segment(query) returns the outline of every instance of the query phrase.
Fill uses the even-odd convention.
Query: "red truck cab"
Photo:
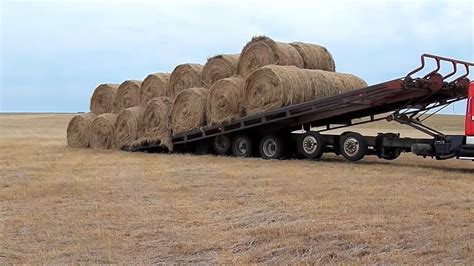
[[[471,82],[469,86],[466,111],[465,124],[465,135],[468,136],[474,136],[474,82]]]

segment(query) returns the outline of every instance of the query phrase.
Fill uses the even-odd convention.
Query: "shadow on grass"
[[[333,154],[324,155],[321,159],[302,159],[294,157],[281,159],[288,162],[293,161],[318,163],[324,163],[324,162],[344,164],[359,165],[386,166],[395,166],[406,169],[413,168],[418,168],[443,171],[454,173],[469,174],[474,173],[474,168],[467,168],[451,167],[440,165],[428,165],[426,161],[422,161],[421,158],[416,158],[422,163],[418,164],[412,163],[408,163],[405,161],[397,161],[397,159],[390,161],[385,160],[381,159],[371,160],[364,160],[353,162],[347,160],[341,156],[337,156]],[[245,158],[239,158],[231,156],[225,156],[213,154],[205,154],[205,156],[211,156],[217,158],[230,158],[238,160],[264,160],[256,156]],[[156,152],[148,152],[154,154],[176,154],[186,156],[202,156],[204,155],[198,155],[186,152],[174,152],[170,153]],[[435,162],[437,161],[434,159],[425,159],[430,161]],[[371,158],[377,158],[375,157],[368,157]]]
[[[339,163],[343,164],[347,164],[358,165],[356,164],[365,165],[378,165],[382,166],[383,165],[388,166],[386,165],[395,166],[406,169],[409,168],[418,168],[434,170],[446,171],[459,173],[466,174],[474,174],[474,168],[465,168],[451,167],[439,165],[414,164],[408,164],[405,162],[397,162],[396,160],[388,161],[381,159],[378,161],[365,161],[363,160],[355,162],[352,162],[340,157],[324,157],[317,161],[324,162]],[[430,159],[434,161],[436,159]]]

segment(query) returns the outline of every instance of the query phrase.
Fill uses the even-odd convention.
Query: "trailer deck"
[[[301,129],[309,132],[311,128],[326,126],[318,132],[355,125],[353,119],[368,118],[364,123],[385,119],[394,121],[411,126],[434,137],[444,136],[442,133],[423,125],[419,118],[429,110],[436,109],[467,98],[469,85],[469,69],[474,63],[426,54],[422,54],[421,59],[421,65],[403,77],[345,93],[289,106],[271,111],[248,116],[218,125],[205,126],[171,136],[172,142],[177,149],[186,150],[187,146],[197,142],[206,141],[219,136],[238,134],[244,132],[262,136],[275,132],[288,133]],[[425,68],[427,58],[436,61],[436,68],[424,76],[413,77]],[[156,148],[161,144],[151,141],[134,147],[128,150],[144,150]],[[452,71],[448,74],[443,76],[439,72],[442,62],[452,64]],[[464,67],[464,73],[459,75],[458,66]],[[375,117],[383,113],[383,117]],[[391,113],[388,117],[386,113]]]
[[[438,57],[424,54],[421,58],[423,67],[426,57],[437,58],[439,67],[441,60],[450,62],[454,65],[459,64],[464,65],[466,70],[465,74],[450,82],[444,81],[453,75],[443,77],[437,72],[440,67],[423,77],[415,78],[410,77],[423,68],[417,68],[405,77],[385,82],[349,92],[329,97],[289,106],[272,111],[249,116],[215,126],[206,126],[178,134],[172,136],[173,143],[177,145],[217,136],[251,128],[271,126],[275,131],[286,127],[289,131],[299,130],[302,126],[321,126],[340,123],[350,125],[350,120],[390,112],[395,112],[412,108],[420,111],[461,100],[466,98],[469,81],[466,77],[469,73],[469,67],[474,65],[471,63],[457,60]]]

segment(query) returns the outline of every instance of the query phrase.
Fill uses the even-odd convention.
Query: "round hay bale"
[[[133,80],[127,80],[120,85],[118,89],[115,97],[113,113],[119,113],[123,110],[130,107],[138,106],[140,103],[140,97],[141,81]]]
[[[308,74],[311,79],[312,86],[314,93],[314,97],[310,99],[306,99],[306,101],[333,96],[339,94],[362,88],[367,87],[367,83],[363,80],[355,75],[344,73],[331,72],[319,70],[309,70]]]
[[[106,113],[98,116],[91,122],[90,133],[90,147],[98,149],[109,149],[114,148],[115,140],[115,125],[117,118],[117,114],[113,113]]]
[[[100,84],[94,91],[92,96],[90,100],[90,111],[95,114],[98,115],[105,113],[109,113],[113,111],[115,96],[119,86],[119,84]]]
[[[168,89],[170,77],[170,73],[155,73],[147,76],[141,85],[140,94],[140,100],[142,104],[146,104],[150,100],[155,97],[164,96],[168,96]]]
[[[169,119],[171,107],[173,102],[171,98],[167,97],[157,97],[152,99],[147,103],[142,120],[143,136],[144,139],[160,139],[162,144],[172,152],[173,147],[170,136],[171,134],[171,130],[169,127]]]
[[[70,121],[67,128],[67,142],[68,146],[80,148],[85,148],[89,147],[90,131],[91,122],[96,118],[96,115],[92,113],[85,113],[83,114],[75,115]]]
[[[173,134],[184,132],[193,129],[203,126],[206,122],[206,104],[209,90],[205,88],[189,88],[183,90],[178,94],[174,100],[171,110],[170,117],[170,127]]]
[[[238,63],[238,69],[237,73],[242,76],[247,77],[254,70],[260,67],[271,64],[278,65],[293,65],[302,68],[304,65],[303,60],[297,50],[289,44],[275,41],[265,36],[258,37],[254,37],[250,42],[246,44],[241,53]]]
[[[304,64],[304,68],[309,69],[317,69],[329,71],[335,71],[335,63],[333,58],[331,54],[325,47],[314,44],[298,42],[294,42],[289,44],[297,49],[303,60]]]
[[[317,70],[302,69],[292,66],[283,66],[269,65],[256,70],[247,78],[244,89],[244,93],[245,109],[248,115],[277,109],[286,106],[312,100],[319,98],[326,97],[368,86],[363,80],[350,74],[339,73]]]
[[[207,112],[208,124],[218,124],[224,122],[228,122],[234,119],[244,116],[245,114],[242,104],[242,100],[244,96],[244,89],[245,79],[239,76],[232,76],[234,77],[225,78],[218,81],[211,86],[207,102]]]
[[[140,127],[142,120],[145,108],[139,106],[135,106],[123,110],[117,117],[115,125],[115,146],[119,149],[126,145],[130,144],[143,134],[142,133]]]
[[[202,74],[203,66],[199,64],[182,64],[175,67],[175,68],[171,74],[169,84],[169,97],[174,97],[181,91],[188,88],[197,87],[201,87],[205,86],[202,80]]]
[[[219,55],[209,58],[204,66],[202,73],[202,78],[207,87],[211,86],[217,81],[224,78],[230,77],[236,74],[237,69],[237,65],[239,57],[239,54],[222,54],[224,55]]]
[[[152,99],[148,102],[144,111],[142,122],[143,133],[144,137],[158,137],[158,138],[170,135],[170,131],[168,123],[170,112],[172,106],[172,102],[171,98],[167,97],[157,97]]]

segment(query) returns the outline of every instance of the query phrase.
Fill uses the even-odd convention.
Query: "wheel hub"
[[[316,138],[310,135],[307,135],[303,140],[303,149],[307,154],[311,154],[315,152],[317,148],[318,147]]]
[[[241,154],[245,154],[247,151],[248,146],[246,141],[244,140],[240,140],[238,143],[238,150],[240,153]]]
[[[272,139],[268,139],[264,141],[263,146],[263,150],[264,154],[268,157],[272,157],[276,154],[277,150],[277,146],[276,142]]]
[[[357,139],[351,137],[351,138],[346,139],[344,143],[344,150],[348,155],[353,156],[359,151],[359,143]]]
[[[225,137],[221,135],[222,136],[217,136],[215,139],[215,144],[216,148],[220,150],[224,150],[228,143],[228,139]]]

